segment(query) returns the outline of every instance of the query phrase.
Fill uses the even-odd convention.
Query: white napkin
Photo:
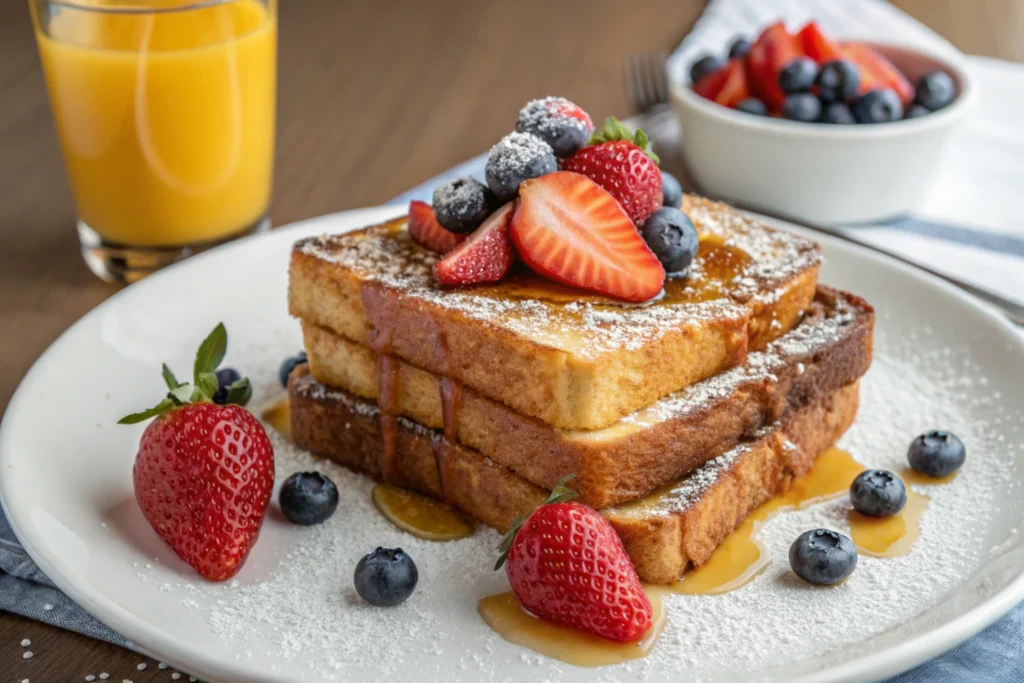
[[[697,24],[669,60],[669,75],[680,80],[691,62],[704,52],[723,54],[736,35],[755,36],[759,28],[781,18],[794,30],[813,17],[827,33],[844,38],[863,37],[878,41],[904,43],[961,63],[975,80],[980,94],[978,104],[952,142],[933,192],[915,215],[903,221],[853,228],[859,238],[1024,302],[1024,125],[1024,66],[999,60],[961,55],[951,44],[892,5],[881,0],[712,0]]]

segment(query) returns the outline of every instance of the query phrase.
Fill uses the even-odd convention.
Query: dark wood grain
[[[281,5],[278,151],[272,220],[279,225],[320,214],[378,203],[487,148],[509,129],[518,108],[531,97],[556,93],[572,98],[598,117],[629,114],[621,83],[622,60],[630,51],[669,50],[678,43],[701,11],[703,0],[611,0],[567,1],[391,0],[386,3],[357,0],[282,0]],[[24,0],[4,0],[0,10],[0,411],[35,358],[71,323],[117,290],[93,278],[82,264],[74,231],[74,213],[53,129]],[[170,681],[170,673],[134,653],[10,615],[0,615],[0,670],[3,680],[64,683],[107,672],[111,681]],[[897,4],[970,52],[1024,60],[1024,3],[1011,0],[895,0]],[[24,661],[21,639],[30,638],[35,657]],[[148,669],[140,673],[135,666],[145,660]]]

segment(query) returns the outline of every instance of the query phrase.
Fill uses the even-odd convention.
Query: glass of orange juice
[[[125,284],[204,248],[244,234],[267,228],[274,148],[277,22],[276,0],[29,0],[58,136],[61,142],[78,216],[78,231],[86,263],[98,277]]]

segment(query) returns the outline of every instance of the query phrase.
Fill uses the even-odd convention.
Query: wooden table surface
[[[621,65],[628,52],[674,48],[692,25],[704,5],[703,0],[622,0],[483,2],[468,0],[394,0],[385,4],[353,0],[285,0],[281,2],[278,149],[272,219],[275,226],[326,213],[376,204],[483,150],[508,131],[521,104],[534,97],[553,93],[568,96],[597,117],[630,114],[622,91]],[[33,360],[69,325],[117,290],[93,277],[82,263],[73,227],[75,217],[49,112],[25,0],[0,1],[0,348],[0,413]],[[0,614],[0,682],[64,683],[107,672],[111,681],[172,681],[171,671],[126,650],[8,614]],[[939,31],[966,52],[1024,61],[1024,2],[1013,0],[897,0],[896,4]],[[30,639],[34,658],[25,661],[20,641]]]

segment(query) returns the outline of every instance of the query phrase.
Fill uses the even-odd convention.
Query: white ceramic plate
[[[395,215],[402,209],[381,207],[320,218],[211,251],[126,289],[77,322],[36,362],[12,400],[0,430],[0,489],[5,509],[30,554],[57,585],[104,622],[162,660],[210,681],[303,681],[373,679],[396,674],[397,680],[514,679],[594,680],[595,672],[563,665],[504,642],[483,625],[475,610],[476,599],[507,588],[503,575],[488,570],[497,534],[479,529],[473,539],[442,545],[414,540],[386,524],[367,501],[368,483],[325,462],[342,491],[342,504],[328,525],[311,529],[288,526],[272,508],[261,539],[237,581],[213,586],[198,579],[150,530],[134,503],[130,471],[141,427],[117,427],[118,416],[151,404],[161,392],[158,364],[165,360],[186,375],[196,344],[221,319],[231,334],[227,363],[242,367],[256,382],[256,407],[277,397],[276,364],[300,347],[298,325],[285,313],[289,245],[300,236],[351,229]],[[1024,598],[1024,546],[1014,530],[1024,527],[1024,500],[1014,492],[1023,479],[1018,460],[1024,410],[1024,342],[1012,328],[963,294],[898,264],[822,236],[828,261],[821,279],[863,295],[879,309],[875,367],[863,382],[864,406],[846,444],[867,464],[898,467],[907,442],[926,427],[945,427],[961,433],[969,447],[968,464],[947,491],[936,491],[914,554],[898,560],[863,560],[853,578],[832,593],[797,584],[785,568],[785,547],[801,525],[829,521],[829,509],[766,526],[767,541],[780,561],[751,585],[726,596],[689,597],[669,605],[670,626],[652,657],[623,670],[602,670],[597,676],[692,680],[744,677],[808,681],[881,679],[927,660],[981,630]],[[405,605],[388,610],[370,609],[352,596],[351,572],[359,556],[379,545],[403,544],[420,566],[421,586]],[[278,441],[278,482],[287,472],[314,464]],[[708,636],[745,640],[745,646],[725,653]],[[877,624],[863,606],[889,602],[896,606],[878,610]],[[813,627],[819,637],[800,636],[822,614],[830,620]]]

